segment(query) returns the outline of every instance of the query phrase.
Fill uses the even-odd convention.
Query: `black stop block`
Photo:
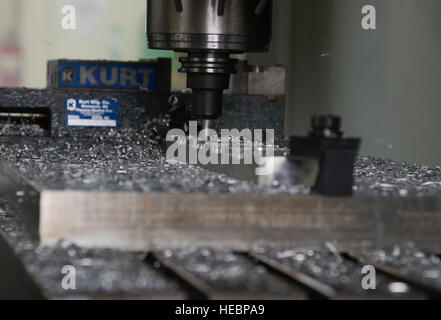
[[[313,158],[318,160],[320,169],[318,178],[316,184],[313,189],[313,191],[323,195],[334,196],[348,196],[352,195],[354,178],[353,174],[355,161],[361,143],[361,139],[326,138],[324,137],[291,137],[291,155],[301,157]]]

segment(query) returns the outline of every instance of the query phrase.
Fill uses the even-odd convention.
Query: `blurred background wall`
[[[362,154],[433,165],[441,165],[441,18],[441,0],[275,0],[274,41],[269,54],[248,56],[253,63],[286,65],[288,69],[286,134],[303,134],[308,130],[310,116],[320,113],[334,113],[343,117],[345,133],[363,138]],[[46,60],[54,58],[69,58],[135,60],[140,58],[162,56],[177,57],[172,52],[147,51],[145,36],[145,0],[0,0],[0,86],[45,87]],[[366,31],[361,28],[361,8],[367,4],[375,5],[377,12],[377,31]],[[66,4],[74,5],[77,10],[77,30],[64,31],[61,26],[61,7]],[[185,76],[175,73],[173,83],[175,90],[185,87]]]
[[[18,85],[37,88],[46,86],[46,61],[50,59],[67,58],[90,59],[136,60],[142,58],[164,56],[174,57],[173,52],[155,51],[147,51],[145,27],[146,0],[132,0],[128,1],[114,0],[0,0],[0,45],[17,46],[16,58],[13,62],[18,64]],[[76,30],[63,30],[61,23],[63,16],[61,10],[64,5],[73,5],[76,10]],[[178,88],[185,86],[185,76],[175,73],[174,85]],[[8,73],[11,68],[12,62],[8,62],[6,66],[0,67],[0,75]],[[5,82],[0,79],[0,86],[17,86],[16,82]],[[1,61],[6,57],[4,52],[0,51]]]

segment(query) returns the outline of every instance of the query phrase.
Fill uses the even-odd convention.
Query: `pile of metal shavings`
[[[136,255],[115,250],[97,250],[80,248],[66,241],[62,241],[54,247],[42,247],[38,245],[38,240],[31,237],[26,227],[6,202],[0,202],[0,236],[4,236],[16,254],[20,257],[27,270],[42,289],[45,296],[62,298],[71,295],[77,297],[101,297],[162,298],[183,298],[178,294],[182,294],[177,283],[172,280],[164,278],[157,270],[137,259]],[[61,284],[64,275],[62,271],[64,266],[74,266],[76,274],[76,291],[64,290]]]
[[[31,233],[27,230],[26,225],[20,218],[13,210],[8,202],[4,200],[0,200],[0,228],[1,236],[3,235],[8,241],[14,243],[18,252],[23,248],[26,248],[30,246],[36,241],[36,237],[32,237]]]
[[[269,272],[267,268],[256,263],[242,255],[235,254],[228,250],[208,248],[197,248],[191,247],[186,249],[174,250],[166,250],[162,252],[162,257],[173,262],[173,263],[206,283],[217,291],[229,294],[233,294],[239,292],[252,296],[257,296],[263,293],[288,298],[299,297],[301,289],[291,284],[283,278]]]
[[[342,255],[333,243],[326,243],[323,248],[302,247],[283,249],[257,247],[253,249],[254,253],[265,256],[279,263],[288,269],[305,274],[316,280],[337,290],[337,294],[348,295],[359,295],[364,296],[368,295],[395,296],[401,297],[418,294],[409,285],[400,282],[383,274],[377,274],[376,279],[376,283],[377,287],[375,292],[363,289],[362,285],[362,281],[365,274],[362,273],[363,265]],[[411,264],[408,268],[412,268]]]
[[[94,97],[102,99],[117,99],[125,106],[121,111],[121,122],[121,127],[140,127],[144,124],[147,117],[146,112],[158,114],[162,106],[161,99],[154,95],[148,98],[152,101],[149,107],[149,111],[143,104],[143,98],[135,94],[126,92],[110,91],[99,92],[92,90],[83,90],[65,91],[57,89],[43,89],[45,90],[30,89],[0,88],[0,106],[5,107],[28,107],[33,106],[43,108],[50,108],[51,114],[52,124],[51,122],[53,136],[58,137],[78,136],[85,137],[92,137],[98,133],[103,133],[108,130],[104,128],[99,129],[93,128],[69,128],[65,126],[64,119],[64,105],[66,97],[73,98],[77,98]],[[8,135],[20,136],[23,135],[23,127],[19,125],[20,132],[15,131]],[[28,132],[35,135],[35,127]],[[157,107],[158,110],[152,110],[152,105]]]
[[[431,287],[435,287],[441,290],[441,256],[439,255],[426,253],[417,248],[414,243],[410,242],[400,246],[396,246],[386,249],[363,252],[363,255],[367,260],[390,266],[397,269],[402,273],[410,278],[416,279]]]
[[[48,132],[44,129],[37,125],[24,120],[19,122],[1,121],[0,124],[0,136],[7,136],[40,137],[47,136]]]
[[[441,196],[441,166],[431,167],[427,166],[374,158],[370,157],[358,157],[355,164],[355,184],[354,189],[356,194],[380,196],[395,196],[399,197],[418,196],[432,196],[436,197]]]
[[[24,142],[13,141],[7,144],[0,145],[0,160],[17,171],[23,179],[37,189],[117,191],[129,191],[183,193],[279,193],[305,194],[309,192],[309,188],[299,185],[287,186],[260,187],[248,182],[235,179],[195,166],[168,162],[155,137],[154,127],[158,123],[163,124],[164,119],[153,119],[138,129],[123,129],[115,130],[109,129],[105,134],[97,132],[93,138],[66,137],[54,138],[38,138],[28,139]]]
[[[180,290],[177,282],[167,279],[151,266],[136,259],[135,254],[113,250],[103,250],[83,249],[64,241],[53,247],[38,247],[21,254],[21,258],[31,274],[48,296],[54,297],[58,296],[62,297],[71,294],[62,287],[62,279],[67,275],[62,273],[63,267],[70,266],[75,267],[76,283],[76,290],[72,293],[76,296],[95,297],[120,297],[133,298],[137,297],[152,298],[158,297],[169,298],[178,297]]]

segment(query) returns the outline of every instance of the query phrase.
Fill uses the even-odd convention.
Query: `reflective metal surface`
[[[188,74],[187,81],[187,87],[193,90],[193,99],[191,113],[192,118],[200,120],[213,120],[219,118],[222,114],[223,99],[222,95],[223,91],[229,88],[229,81],[230,75],[236,72],[234,67],[236,60],[228,58],[231,53],[256,52],[263,52],[268,50],[272,33],[271,27],[272,19],[272,1],[264,0],[148,0],[147,5],[147,35],[150,49],[159,49],[180,51],[188,53],[188,57],[181,58],[182,67],[180,71]]]
[[[147,31],[150,49],[163,49],[183,51],[200,50],[217,50],[235,52],[257,52],[266,51],[269,47],[272,32],[271,28],[272,16],[272,1],[248,0],[223,1],[191,0],[176,1],[172,0],[148,0],[147,11]],[[176,2],[182,3],[180,9]]]

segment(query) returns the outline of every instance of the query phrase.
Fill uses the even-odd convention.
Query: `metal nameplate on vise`
[[[66,126],[71,127],[97,127],[118,128],[120,120],[120,102],[116,99],[86,99],[66,98]]]
[[[138,62],[109,61],[77,60],[54,60],[48,61],[48,71],[47,84],[48,88],[76,88],[99,89],[128,90],[141,90],[150,91],[169,92],[171,84],[171,60],[166,58],[160,58],[152,60],[142,60]]]

